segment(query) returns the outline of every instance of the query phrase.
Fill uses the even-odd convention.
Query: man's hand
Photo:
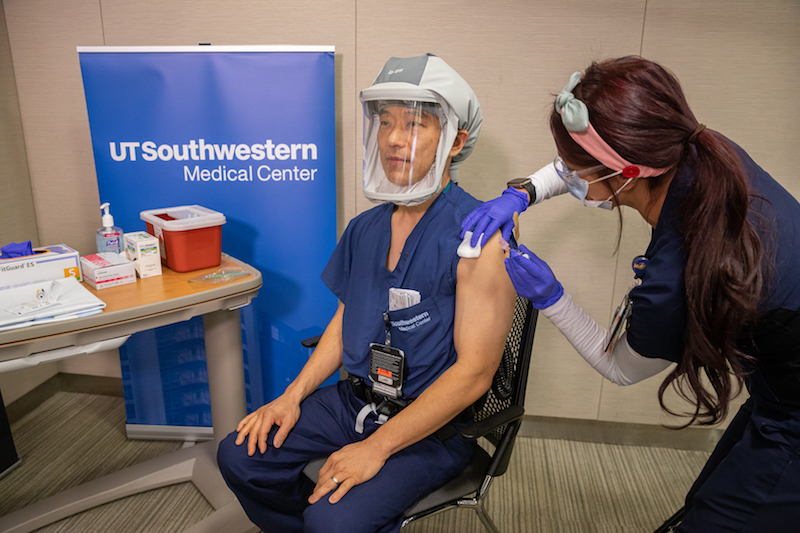
[[[336,491],[328,498],[331,504],[336,503],[353,487],[372,479],[380,470],[388,459],[388,455],[384,456],[372,446],[368,439],[348,445],[330,455],[320,471],[317,484],[308,501],[311,504],[315,503],[331,491]]]
[[[293,400],[284,394],[273,401],[261,407],[241,420],[237,427],[238,435],[235,442],[237,446],[242,444],[249,434],[248,447],[248,455],[253,457],[257,445],[262,454],[266,452],[268,435],[273,426],[276,425],[280,427],[273,440],[273,445],[276,449],[281,447],[289,432],[293,428],[300,416],[300,410],[299,403]]]

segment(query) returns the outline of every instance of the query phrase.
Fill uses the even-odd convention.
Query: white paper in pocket
[[[410,289],[396,288],[393,287],[389,289],[389,311],[396,311],[411,307],[420,303],[421,299],[420,293],[418,291]]]

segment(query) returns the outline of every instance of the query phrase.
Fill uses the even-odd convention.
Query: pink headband
[[[588,153],[609,169],[618,171],[622,171],[622,175],[627,178],[636,177],[642,177],[644,178],[661,175],[667,172],[670,169],[659,169],[631,163],[624,159],[607,144],[600,136],[594,128],[590,121],[586,130],[581,132],[568,131],[569,135]]]
[[[561,116],[563,124],[571,137],[588,153],[609,169],[620,171],[625,178],[658,176],[667,172],[669,168],[659,169],[631,163],[624,159],[603,140],[589,121],[588,109],[584,103],[575,97],[572,92],[581,79],[581,72],[574,72],[569,82],[556,98],[555,107],[557,111]]]

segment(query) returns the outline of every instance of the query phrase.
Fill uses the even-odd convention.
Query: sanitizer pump
[[[121,228],[114,226],[114,222],[113,217],[110,213],[110,204],[106,202],[100,206],[102,213],[102,221],[103,227],[97,230],[96,234],[97,252],[108,252],[123,253],[123,232]]]

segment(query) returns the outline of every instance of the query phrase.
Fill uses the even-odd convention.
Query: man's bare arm
[[[327,326],[316,348],[296,379],[290,384],[281,396],[245,417],[237,426],[238,434],[235,443],[241,445],[247,436],[251,437],[248,441],[248,454],[252,456],[255,452],[257,445],[262,454],[266,451],[268,435],[274,425],[280,426],[273,440],[273,444],[277,449],[281,446],[300,416],[300,403],[317,388],[341,366],[343,345],[342,338],[342,321],[344,306],[341,302],[336,313]]]

